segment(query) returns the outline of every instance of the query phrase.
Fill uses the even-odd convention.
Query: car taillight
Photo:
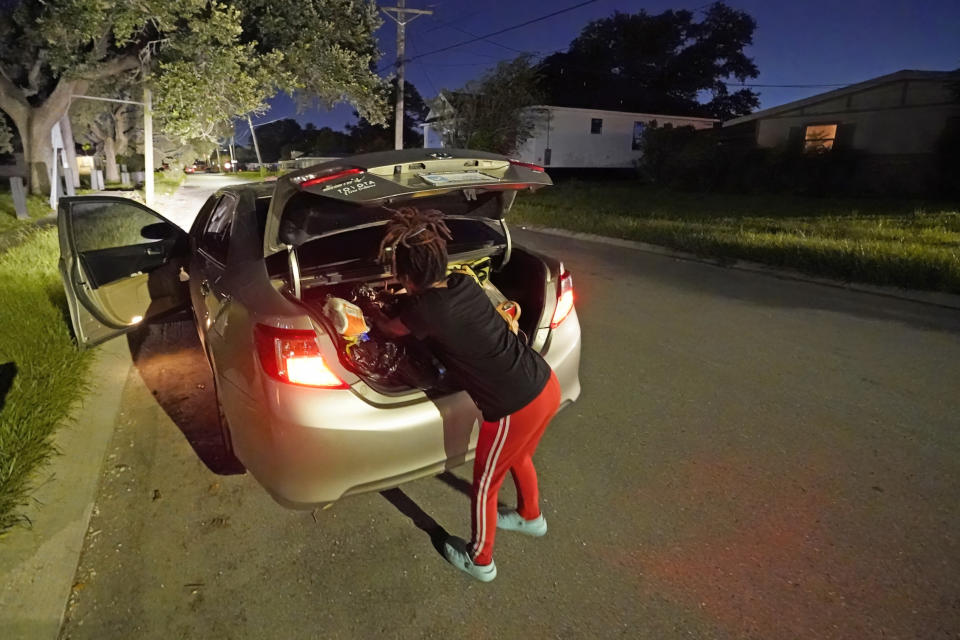
[[[352,168],[321,176],[314,176],[310,175],[300,176],[292,179],[293,182],[298,183],[301,189],[320,184],[363,173],[363,170],[359,168]]]
[[[327,388],[347,388],[346,384],[329,368],[321,355],[316,333],[311,330],[289,330],[258,324],[255,330],[255,342],[263,369],[271,377],[281,381],[299,385]]]
[[[531,163],[524,162],[517,160],[509,160],[509,163],[512,165],[526,168],[534,171],[544,173],[545,171],[545,167]]]
[[[568,316],[572,310],[574,305],[574,296],[572,279],[572,275],[561,266],[558,293],[558,299],[554,314],[550,325],[551,329],[557,328]]]

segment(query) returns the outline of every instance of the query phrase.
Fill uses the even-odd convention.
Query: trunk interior
[[[375,307],[392,317],[400,285],[391,279],[368,279],[309,287],[302,291],[302,302],[338,345],[341,363],[378,392],[388,395],[400,395],[416,388],[429,392],[444,393],[458,390],[457,384],[450,379],[441,363],[435,359],[426,347],[413,337],[390,338],[379,333],[373,324],[371,313]],[[501,255],[493,256],[488,279],[480,278],[493,306],[504,300],[511,300],[520,304],[519,326],[523,336],[533,338],[544,308],[548,267],[537,257],[515,246],[508,264],[500,268]],[[324,314],[324,306],[330,297],[341,298],[361,308],[369,329],[365,339],[355,340],[346,339],[337,332],[332,321]]]

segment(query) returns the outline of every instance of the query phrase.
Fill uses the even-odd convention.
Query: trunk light
[[[349,176],[363,173],[363,170],[359,168],[351,168],[324,176],[317,177],[305,176],[301,177],[306,179],[299,185],[301,189],[340,179]]]
[[[288,330],[257,324],[255,332],[255,340],[260,360],[265,372],[272,378],[289,383],[306,386],[326,388],[347,388],[346,384],[329,368],[321,355],[316,333],[310,330]]]
[[[572,279],[572,275],[561,265],[560,269],[561,273],[559,281],[557,305],[550,325],[551,329],[557,328],[568,316],[573,309],[574,305],[574,295]]]

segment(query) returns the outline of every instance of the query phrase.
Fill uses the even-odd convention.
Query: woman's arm
[[[399,337],[408,335],[411,333],[399,318],[390,318],[379,309],[374,309],[370,311],[375,324],[378,329],[389,336],[394,337]]]

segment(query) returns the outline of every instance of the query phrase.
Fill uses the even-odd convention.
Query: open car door
[[[189,301],[188,289],[179,279],[180,270],[188,256],[189,244],[186,232],[145,206],[130,199],[100,195],[61,198],[58,213],[58,226],[60,249],[59,269],[64,283],[73,328],[80,347],[90,347],[134,329],[143,321],[182,307]]]

